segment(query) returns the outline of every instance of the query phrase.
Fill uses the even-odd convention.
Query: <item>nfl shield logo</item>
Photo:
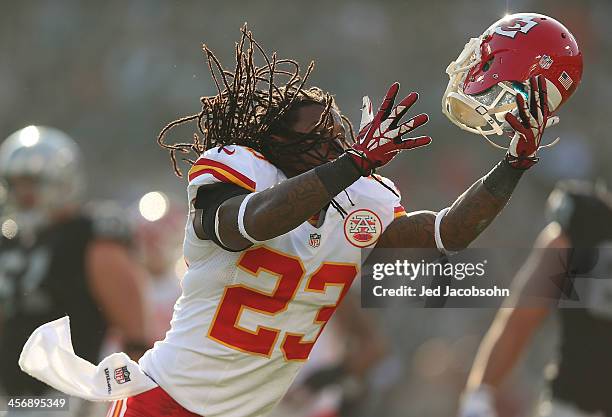
[[[114,372],[114,377],[115,381],[119,384],[123,384],[130,381],[130,373],[128,370],[127,366],[123,366],[123,367],[115,369]]]
[[[541,68],[545,69],[549,69],[552,65],[554,61],[553,60],[550,56],[546,55],[542,55],[542,56],[539,61],[539,64]]]
[[[314,248],[319,247],[320,245],[321,235],[317,233],[311,233],[309,239],[309,245]]]

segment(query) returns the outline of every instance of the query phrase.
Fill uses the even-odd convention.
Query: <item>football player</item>
[[[72,329],[78,340],[74,347],[79,356],[97,361],[106,330],[110,327],[116,327],[125,341],[124,350],[138,358],[146,348],[144,335],[145,321],[138,281],[138,272],[130,258],[128,230],[118,216],[98,211],[90,212],[83,208],[84,183],[80,153],[76,143],[64,133],[54,128],[39,126],[29,126],[10,135],[0,146],[0,178],[4,192],[4,211],[0,217],[1,229],[0,246],[0,390],[9,397],[49,395],[49,387],[21,371],[17,364],[20,352],[30,333],[41,324],[68,314],[72,317]],[[80,411],[76,403],[69,410],[74,413]]]
[[[559,308],[560,330],[559,356],[555,374],[550,382],[548,397],[551,401],[542,401],[537,413],[541,416],[612,416],[612,399],[609,393],[612,371],[612,363],[609,356],[612,349],[612,305],[609,298],[612,230],[612,194],[603,188],[585,182],[567,181],[558,184],[550,196],[547,205],[550,221],[536,240],[532,253],[515,279],[521,292],[500,310],[481,344],[470,373],[460,415],[474,417],[495,417],[495,393],[510,373],[529,344],[532,336],[557,308],[557,300],[578,299],[583,301],[579,308]]]
[[[139,380],[143,390],[113,385],[129,398],[116,401],[110,411],[110,416],[217,416],[236,417],[265,415],[280,400],[309,354],[317,338],[359,271],[362,248],[428,248],[444,254],[467,247],[493,220],[508,201],[523,174],[539,160],[537,154],[545,128],[551,123],[549,71],[527,62],[520,82],[525,91],[511,93],[518,112],[505,114],[512,137],[506,156],[448,207],[439,211],[405,212],[392,181],[374,174],[374,170],[389,163],[399,152],[428,145],[432,140],[428,136],[403,137],[429,120],[424,113],[401,121],[419,96],[414,92],[395,103],[400,84],[392,84],[375,114],[368,98],[364,98],[360,129],[353,142],[352,129],[329,93],[305,85],[313,65],[302,75],[297,62],[266,55],[245,27],[240,41],[235,48],[236,67],[233,72],[223,68],[214,54],[204,46],[218,95],[201,98],[201,111],[172,122],[161,131],[158,142],[170,150],[175,170],[180,173],[175,154],[193,151],[198,155],[189,171],[188,200],[190,210],[185,230],[184,255],[189,266],[168,335],[143,356],[134,372],[143,372],[155,382]],[[187,122],[197,122],[197,132],[192,143],[167,144],[164,140],[170,129]],[[254,54],[263,54],[265,65],[255,65]],[[483,71],[483,65],[470,64],[474,71]],[[576,43],[569,34],[567,40],[569,49]],[[558,106],[570,96],[569,92],[557,102]],[[546,26],[543,19],[535,25]],[[532,27],[528,33],[539,33]]]
[[[402,138],[428,121],[423,113],[404,122],[400,121],[417,99],[417,93],[411,93],[393,107],[400,85],[392,84],[375,115],[369,100],[365,97],[360,129],[354,143],[332,96],[316,88],[303,87],[311,68],[300,79],[296,63],[271,57],[263,68],[253,65],[253,51],[259,48],[245,29],[237,50],[236,69],[231,73],[223,69],[214,55],[204,47],[220,91],[215,97],[203,97],[201,112],[169,124],[160,135],[160,144],[170,127],[193,119],[200,129],[193,144],[166,145],[174,152],[193,150],[200,154],[189,172],[188,199],[191,209],[187,224],[184,249],[189,268],[183,280],[183,294],[176,306],[172,327],[165,340],[156,344],[140,361],[141,368],[160,386],[157,402],[150,391],[127,400],[127,411],[148,409],[151,416],[164,402],[175,402],[195,415],[252,416],[266,414],[283,395],[359,270],[361,247],[432,248],[444,253],[463,249],[485,229],[505,205],[522,175],[538,161],[536,154],[550,116],[549,81],[538,69],[522,74],[526,94],[513,95],[519,114],[505,116],[514,134],[507,155],[488,173],[478,180],[446,210],[405,213],[392,181],[371,174],[402,151],[430,144],[430,137]],[[296,67],[286,85],[275,84],[286,69],[282,64]],[[267,82],[267,89],[256,88],[262,78]]]

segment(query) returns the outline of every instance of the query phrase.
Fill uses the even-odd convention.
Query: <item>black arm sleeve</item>
[[[194,205],[196,209],[196,218],[194,222],[194,227],[197,228],[201,225],[202,230],[208,239],[212,241],[225,250],[233,252],[239,252],[239,250],[233,250],[223,245],[215,231],[215,219],[217,211],[220,205],[230,198],[240,195],[249,194],[249,191],[236,185],[223,183],[209,185],[203,186],[198,189]]]

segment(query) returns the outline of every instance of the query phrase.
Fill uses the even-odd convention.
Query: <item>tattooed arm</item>
[[[250,236],[257,240],[268,240],[286,233],[294,229],[318,212],[331,201],[331,199],[358,179],[362,175],[350,159],[350,155],[344,155],[336,160],[325,164],[309,171],[286,180],[268,189],[255,194],[248,202],[244,214],[244,226]],[[218,208],[218,237],[223,242],[224,246],[232,250],[242,250],[250,246],[251,242],[243,237],[239,231],[237,222],[240,205],[246,197],[244,194],[227,199]],[[200,238],[206,239],[202,227],[198,227],[201,220],[202,210],[196,210],[194,225],[196,232]]]
[[[459,250],[465,248],[488,226],[507,203],[524,171],[510,166],[505,159],[499,163],[486,175],[477,181],[454,202],[444,217],[441,224],[441,238],[446,250]],[[418,211],[395,219],[384,232],[377,245],[378,248],[435,248],[434,229],[436,213],[431,211]]]

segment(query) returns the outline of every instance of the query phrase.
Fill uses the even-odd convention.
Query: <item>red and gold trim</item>
[[[400,205],[394,208],[394,218],[397,218],[406,215],[406,212],[403,206],[401,205]]]
[[[257,158],[262,160],[267,161],[267,160],[261,153],[256,151],[253,149],[249,147],[243,147]]]
[[[235,184],[252,192],[254,192],[256,188],[256,183],[245,175],[230,167],[220,162],[205,158],[200,158],[192,167],[189,171],[188,175],[189,181],[192,181],[199,176],[205,174],[210,174],[222,182]]]
[[[120,417],[124,415],[127,409],[127,400],[116,400],[111,406],[107,414],[107,417]]]

